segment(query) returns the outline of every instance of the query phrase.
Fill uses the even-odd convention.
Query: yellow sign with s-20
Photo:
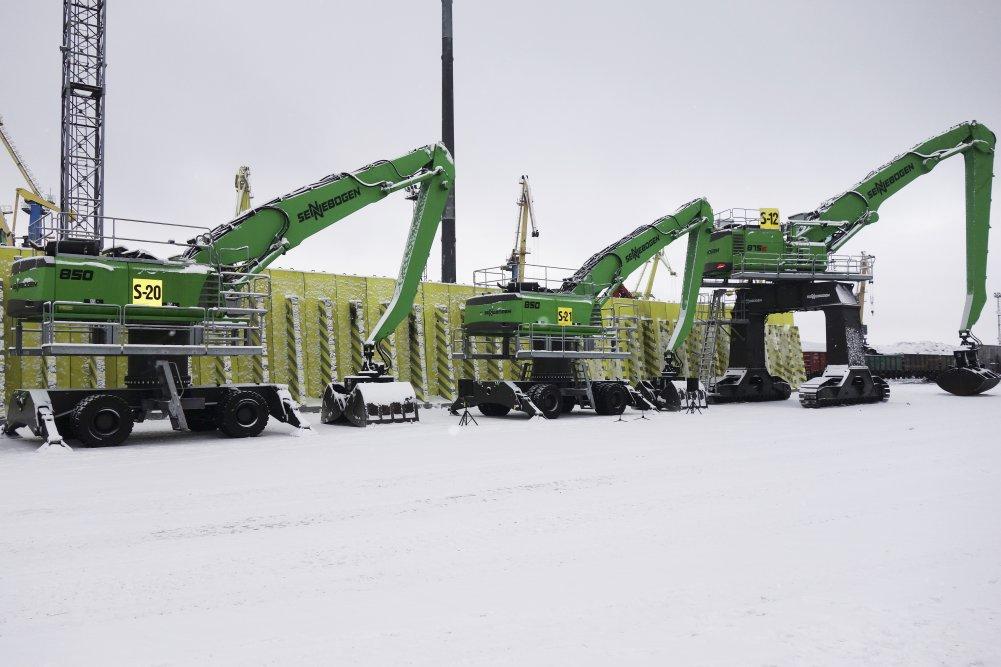
[[[152,306],[162,306],[162,280],[134,278],[132,281],[132,303],[141,305]]]

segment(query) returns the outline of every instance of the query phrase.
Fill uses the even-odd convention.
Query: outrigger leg
[[[14,393],[13,397],[3,424],[3,434],[9,437],[18,437],[17,429],[26,426],[36,435],[43,437],[45,441],[38,451],[44,451],[55,449],[71,451],[71,447],[66,443],[56,424],[52,401],[47,390],[41,389],[21,390]]]

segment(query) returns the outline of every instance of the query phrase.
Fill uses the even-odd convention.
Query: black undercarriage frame
[[[793,311],[821,311],[825,314],[826,331],[827,368],[823,374],[804,383],[800,388],[800,401],[806,408],[827,405],[878,402],[888,398],[888,387],[881,378],[874,377],[865,365],[864,357],[866,345],[859,304],[850,283],[833,281],[799,280],[753,283],[735,288],[736,300],[730,325],[729,362],[726,372],[710,387],[709,400],[716,403],[785,400],[791,395],[791,388],[787,380],[771,375],[767,370],[765,346],[765,326],[768,315]]]

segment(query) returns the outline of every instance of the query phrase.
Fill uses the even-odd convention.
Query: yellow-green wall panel
[[[266,320],[269,381],[289,384],[295,358],[287,318],[290,294],[298,298],[304,399],[319,400],[326,381],[322,368],[322,346],[327,335],[321,326],[321,299],[331,299],[334,323],[334,375],[339,378],[359,371],[357,356],[352,350],[351,301],[363,304],[364,333],[368,333],[378,320],[383,304],[392,297],[395,282],[391,279],[275,269],[267,272],[271,280],[272,299]],[[491,290],[432,282],[422,284],[414,302],[422,307],[424,330],[424,371],[429,395],[439,395],[439,367],[452,369],[453,384],[464,370],[484,379],[490,375],[489,361],[466,365],[448,359],[454,334],[460,325],[462,304],[471,296]],[[681,311],[678,304],[615,298],[602,311],[606,318],[614,314],[629,326],[637,327],[633,337],[644,350],[625,362],[592,362],[592,373],[609,377],[628,375],[631,380],[658,372],[662,354]],[[770,370],[798,386],[804,376],[799,334],[790,312],[769,317],[766,333],[766,346]],[[4,358],[5,399],[17,387],[43,387],[46,383],[46,362],[38,358]],[[88,387],[94,380],[92,360],[84,357],[56,358],[56,383],[61,386]],[[408,321],[403,323],[395,333],[397,377],[410,379],[411,345]],[[214,384],[218,376],[216,362],[213,358],[194,358],[191,372],[198,383]],[[107,386],[120,386],[124,381],[127,362],[122,358],[106,358],[104,378]],[[236,356],[231,359],[233,381],[246,382],[253,380],[255,360]],[[18,256],[36,254],[22,249],[0,248],[0,278],[7,292],[10,264]],[[450,328],[442,345],[436,333],[438,306],[447,310]],[[696,362],[701,331],[697,326],[684,349],[690,363]],[[724,336],[717,351],[718,372],[725,368],[727,353]],[[11,323],[4,316],[5,345],[11,345],[13,331]],[[503,376],[512,378],[517,371],[511,363],[504,363]]]

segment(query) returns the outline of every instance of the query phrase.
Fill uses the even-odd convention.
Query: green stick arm
[[[675,352],[683,345],[694,324],[699,292],[702,282],[703,272],[708,256],[707,254],[714,226],[713,214],[708,204],[703,201],[706,215],[697,227],[689,233],[685,269],[683,280],[679,317],[668,345],[670,351]]]
[[[848,191],[826,201],[814,211],[790,216],[792,238],[824,243],[829,251],[836,251],[864,227],[878,220],[878,209],[881,204],[942,161],[957,154],[963,154],[965,162],[966,217],[966,299],[960,329],[968,332],[977,321],[986,302],[986,275],[991,194],[996,137],[992,131],[981,123],[970,121],[956,126],[920,144],[874,171]],[[823,225],[796,225],[797,220],[806,222],[827,221],[839,224]]]
[[[661,218],[651,224],[642,226],[623,238],[592,256],[572,277],[563,282],[562,291],[595,297],[595,307],[600,308],[623,282],[637,269],[643,265],[660,250],[679,238],[697,229],[707,222],[711,225],[713,218],[711,207],[704,199],[698,198],[684,205],[674,213]]]
[[[408,315],[413,304],[427,260],[443,214],[454,177],[454,166],[450,155],[444,146],[439,144],[434,151],[431,169],[434,175],[421,183],[393,297],[388,306],[368,337],[366,344],[377,344],[391,334]]]

